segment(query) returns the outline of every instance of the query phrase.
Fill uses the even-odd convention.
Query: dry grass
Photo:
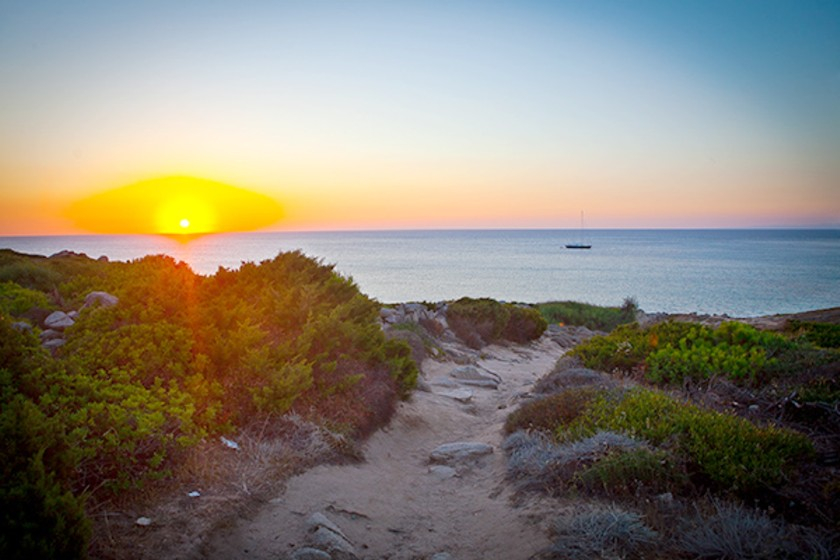
[[[206,441],[189,451],[178,471],[168,480],[148,484],[141,490],[127,493],[108,501],[92,504],[90,513],[94,526],[90,553],[92,558],[107,560],[115,559],[159,560],[163,558],[201,558],[203,544],[211,533],[253,513],[258,505],[282,491],[286,479],[310,466],[337,458],[346,438],[329,432],[296,416],[288,416],[250,429],[234,438],[240,449],[231,449],[217,440]],[[143,527],[135,524],[139,517],[151,518],[151,525]],[[189,496],[189,492],[200,492],[198,497]]]

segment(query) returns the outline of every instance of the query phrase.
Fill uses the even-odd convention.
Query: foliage
[[[75,541],[83,552],[87,529],[82,496],[104,499],[113,492],[168,475],[188,449],[209,435],[224,434],[291,412],[345,435],[363,435],[386,423],[394,411],[397,399],[407,397],[417,380],[417,367],[404,340],[387,340],[378,323],[378,305],[358,291],[355,285],[326,266],[296,251],[257,264],[246,263],[237,271],[221,269],[212,277],[197,276],[184,264],[164,256],[150,256],[128,263],[103,263],[76,254],[43,260],[0,250],[0,268],[15,282],[0,283],[0,302],[11,311],[45,303],[47,297],[78,308],[89,290],[104,290],[120,298],[117,306],[82,308],[75,324],[65,331],[67,341],[54,358],[40,348],[36,335],[14,331],[4,317],[0,341],[0,387],[3,396],[0,423],[4,444],[4,479],[3,506],[27,499],[29,506],[6,519],[26,541],[2,540],[11,555],[28,550],[36,557],[75,556],[48,546]]]
[[[447,321],[455,334],[469,346],[477,349],[501,340],[516,342],[526,342],[540,337],[547,327],[547,323],[538,310],[508,303],[503,303],[487,298],[476,299],[465,297],[447,305]]]
[[[840,349],[840,325],[827,323],[801,322],[803,321],[791,320],[787,326],[787,330],[795,335],[804,339],[819,347],[824,348]]]
[[[579,387],[565,390],[549,396],[527,402],[509,415],[506,419],[504,427],[505,433],[509,434],[519,430],[536,430],[551,433],[560,425],[567,425],[576,419],[587,409],[591,400],[598,394],[595,389],[587,387]]]
[[[74,461],[60,421],[45,415],[26,393],[31,389],[23,378],[30,367],[37,367],[40,357],[34,337],[15,332],[6,320],[0,319],[0,424],[0,547],[0,557],[14,559],[43,558],[82,558],[86,556],[86,544],[90,535],[90,527],[84,511],[85,496],[75,496],[70,490]]]
[[[640,447],[635,449],[621,450],[611,453],[588,467],[576,475],[576,480],[579,485],[591,491],[604,493],[609,496],[632,496],[640,493],[657,494],[678,491],[688,486],[689,482],[685,467],[679,459],[665,450]]]
[[[14,316],[19,316],[33,307],[48,308],[48,301],[46,296],[41,292],[22,287],[14,282],[8,281],[4,282],[0,282],[0,314],[8,314]]]
[[[753,385],[781,375],[794,368],[808,367],[825,359],[779,334],[759,330],[740,322],[725,322],[715,329],[701,325],[679,322],[664,322],[645,329],[634,324],[620,327],[607,336],[594,337],[575,348],[571,354],[580,358],[587,367],[609,371],[645,371],[647,379],[656,383],[680,383],[687,379],[700,380],[723,376],[737,383]]]
[[[659,535],[644,524],[639,514],[627,511],[616,506],[596,506],[570,512],[556,518],[553,528],[553,545],[538,557],[547,559],[552,558],[567,560],[601,558],[644,558],[647,549],[658,541]]]
[[[636,389],[625,392],[604,392],[593,400],[589,409],[568,425],[558,427],[558,437],[564,438],[606,430],[616,431],[672,450],[687,461],[690,468],[696,470],[698,482],[710,484],[714,488],[749,494],[777,485],[793,472],[800,461],[813,455],[813,446],[807,437],[797,432],[772,426],[759,427],[742,418],[705,409],[677,400],[657,391]]]
[[[607,307],[569,301],[550,302],[542,303],[537,306],[545,319],[550,323],[557,323],[583,326],[592,330],[611,331],[620,325],[635,322],[638,309],[636,301],[632,298],[627,298],[621,307]]]

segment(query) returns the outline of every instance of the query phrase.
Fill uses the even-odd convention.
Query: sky
[[[840,3],[835,0],[531,1],[318,2],[264,1],[147,1],[143,2],[0,0],[0,235],[67,234],[103,230],[81,220],[73,208],[132,185],[159,185],[149,194],[167,204],[166,177],[191,177],[269,198],[281,209],[272,223],[251,226],[270,230],[465,228],[577,228],[582,210],[591,228],[840,227]],[[152,213],[127,199],[107,212]],[[221,213],[248,210],[211,198],[204,201]]]

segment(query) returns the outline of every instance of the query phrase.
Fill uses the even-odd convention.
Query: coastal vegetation
[[[417,370],[407,343],[387,338],[379,326],[379,305],[362,294],[352,281],[336,274],[332,268],[295,251],[258,263],[246,263],[237,271],[222,269],[210,277],[196,275],[185,265],[163,256],[150,256],[128,263],[95,261],[81,255],[67,254],[47,259],[0,251],[0,397],[0,461],[3,477],[0,499],[4,505],[0,557],[68,558],[85,556],[90,525],[84,511],[114,495],[169,477],[191,460],[191,452],[215,439],[231,442],[256,430],[283,433],[283,418],[291,416],[324,428],[340,442],[365,436],[388,421],[399,398],[406,398],[416,382]],[[45,327],[44,320],[53,311],[72,311],[61,333]],[[105,292],[120,303],[108,305],[84,302],[91,291]],[[60,335],[59,343],[46,350],[41,341]]]
[[[836,325],[790,320],[781,332],[764,331],[734,320],[713,327],[691,322],[666,321],[646,327],[632,322],[579,344],[536,386],[540,396],[523,404],[508,416],[505,426],[509,475],[523,491],[538,491],[558,496],[587,497],[620,505],[592,510],[615,521],[608,537],[602,534],[588,512],[559,516],[555,544],[541,558],[585,557],[578,543],[607,538],[604,550],[626,557],[795,558],[833,558],[837,551],[836,529],[840,520],[838,481],[834,468],[840,435],[837,412],[840,401]],[[640,541],[631,545],[622,541],[632,526]],[[619,519],[629,524],[627,531],[619,530]]]
[[[488,298],[477,299],[464,297],[448,304],[446,316],[449,326],[464,343],[475,349],[500,341],[523,343],[539,338],[547,328],[548,323],[539,310],[532,307],[499,302]]]
[[[635,322],[638,309],[638,305],[634,298],[626,298],[621,306],[603,306],[571,301],[558,301],[542,303],[536,306],[547,322],[557,324],[582,326],[593,330],[610,332],[620,325]]]

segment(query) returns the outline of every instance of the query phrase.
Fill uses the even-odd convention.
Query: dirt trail
[[[512,490],[506,481],[501,428],[508,413],[539,377],[550,371],[565,349],[547,335],[531,345],[486,347],[475,359],[478,370],[495,373],[502,379],[498,389],[463,386],[474,394],[466,404],[443,394],[453,390],[450,374],[458,365],[450,361],[426,360],[422,365],[423,377],[433,392],[416,391],[410,402],[402,403],[390,426],[371,437],[364,447],[365,462],[353,465],[322,465],[291,479],[284,494],[268,503],[254,518],[242,520],[228,531],[211,540],[205,550],[208,558],[248,558],[277,560],[306,543],[306,519],[315,512],[322,512],[338,525],[353,544],[359,559],[408,559],[429,558],[438,553],[449,553],[453,560],[493,558],[525,559],[549,544],[542,515],[551,505],[547,500],[535,498],[524,504],[512,504]],[[473,463],[457,464],[454,477],[452,471],[430,468],[429,455],[440,444],[462,441],[482,442],[493,446],[494,452]]]

